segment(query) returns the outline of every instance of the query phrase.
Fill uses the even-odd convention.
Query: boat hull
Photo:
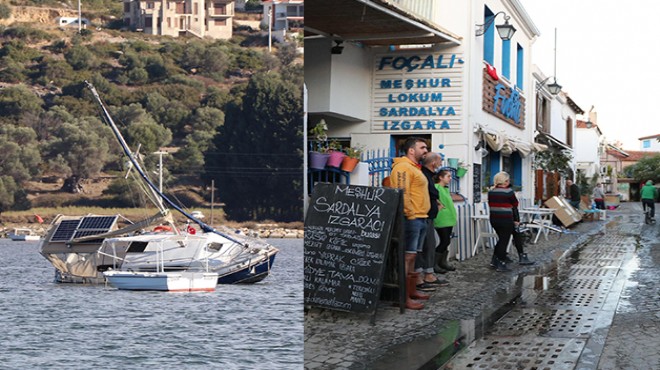
[[[259,262],[247,267],[231,273],[219,276],[218,280],[218,284],[249,284],[261,281],[268,276],[272,268],[276,253],[274,252],[266,258]]]
[[[149,291],[190,292],[208,292],[215,291],[217,283],[218,273],[196,272],[163,272],[159,273],[143,272],[113,271],[106,271],[103,274],[110,285],[120,290]]]
[[[13,235],[11,234],[7,236],[14,241],[38,241],[40,240],[40,236],[36,235]]]

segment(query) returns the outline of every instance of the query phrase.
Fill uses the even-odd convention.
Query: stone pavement
[[[399,309],[388,302],[381,302],[376,313],[375,325],[370,324],[371,315],[341,312],[316,308],[305,308],[305,369],[411,369],[436,368],[454,353],[455,349],[468,344],[476,339],[463,335],[459,327],[469,323],[474,326],[471,331],[479,337],[494,320],[509,309],[510,305],[521,293],[523,275],[542,275],[553,269],[558,259],[566,255],[604,227],[606,221],[581,222],[570,229],[573,233],[549,236],[548,242],[541,237],[538,244],[526,246],[529,257],[537,262],[535,266],[520,266],[511,263],[512,272],[498,273],[488,267],[492,253],[492,248],[466,261],[452,263],[457,267],[457,271],[444,275],[450,282],[450,286],[439,288],[425,304],[425,308],[420,311],[407,310],[404,314],[399,314]],[[608,212],[608,220],[617,215],[617,210]]]
[[[660,369],[660,308],[660,223],[653,225],[644,225],[638,234],[640,238],[637,250],[637,259],[628,267],[631,271],[615,313],[597,369],[608,370],[628,369],[635,370]],[[626,215],[624,224],[628,230],[633,230],[643,223],[642,210],[638,203],[634,207],[625,207]]]

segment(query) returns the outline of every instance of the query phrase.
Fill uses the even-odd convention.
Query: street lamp
[[[556,78],[553,76],[547,78],[537,85],[537,90],[541,90],[544,86],[553,96],[559,94],[560,90],[561,91],[562,87],[561,85],[557,83]],[[551,78],[553,78],[553,82],[549,84],[545,83]]]
[[[492,24],[497,16],[497,15],[502,14],[504,15],[505,23],[501,25],[497,25],[496,28],[501,39],[505,41],[509,40],[512,38],[516,31],[515,27],[509,23],[510,16],[506,15],[506,12],[500,11],[493,16],[488,19],[485,23],[481,25],[477,25],[476,36],[482,36],[488,29]]]

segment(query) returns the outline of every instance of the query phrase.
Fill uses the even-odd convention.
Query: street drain
[[[618,259],[622,258],[625,253],[626,252],[613,252],[609,251],[607,252],[594,252],[590,250],[588,252],[586,251],[582,251],[579,255],[579,259]]]
[[[628,235],[617,235],[609,234],[594,238],[591,242],[593,244],[623,244],[634,243],[635,239]]]
[[[622,259],[606,259],[602,258],[594,259],[588,259],[582,257],[576,262],[573,264],[576,265],[590,267],[615,267],[617,268],[621,266]]]
[[[569,278],[562,281],[556,286],[560,290],[576,290],[578,289],[595,290],[609,291],[614,281],[613,278],[606,279],[600,278]]]
[[[514,339],[494,338],[485,338],[476,342],[468,348],[468,350],[456,356],[445,368],[450,369],[500,369],[523,370],[551,370],[574,369],[586,342],[580,339],[566,338],[553,338],[519,337]]]
[[[504,336],[519,336],[527,334],[534,334],[542,336],[568,338],[588,337],[593,328],[593,324],[598,313],[586,311],[580,312],[569,310],[516,309],[511,311],[496,323],[491,332],[491,335]]]
[[[582,267],[578,265],[574,265],[568,270],[568,274],[572,276],[578,276],[599,277],[616,276],[618,269],[608,269],[593,267]]]
[[[549,291],[541,293],[534,302],[528,305],[535,306],[570,309],[579,309],[586,308],[597,309],[601,308],[607,295],[607,292],[591,291],[582,291],[554,292]]]

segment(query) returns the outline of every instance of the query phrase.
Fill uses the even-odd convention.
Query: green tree
[[[302,221],[302,157],[299,149],[302,141],[302,96],[301,87],[282,80],[279,74],[272,73],[256,74],[250,78],[241,105],[229,104],[224,125],[219,127],[212,150],[208,151],[206,157],[206,179],[215,179],[219,187],[220,198],[226,204],[225,211],[229,217],[237,221],[271,219],[282,221]]]
[[[82,188],[80,184],[81,180],[97,176],[105,165],[113,159],[109,147],[110,143],[115,144],[110,130],[97,119],[92,117],[84,117],[70,122],[66,122],[57,128],[53,138],[45,147],[45,151],[51,159],[48,164],[51,171],[59,173],[66,177],[62,190],[74,193],[80,192]]]
[[[0,175],[0,214],[5,211],[9,210],[14,205],[15,201],[15,195],[19,188],[12,177],[4,175]]]
[[[86,46],[79,44],[74,45],[67,51],[64,54],[66,60],[71,66],[75,70],[92,69],[96,64],[96,60],[94,54],[92,54]]]
[[[636,164],[630,166],[625,168],[625,172],[631,177],[640,182],[644,182],[651,179],[655,183],[660,182],[660,153],[655,155],[651,156],[650,155],[640,159]]]
[[[7,19],[11,17],[11,8],[7,4],[3,2],[4,3],[0,3],[0,19]]]
[[[0,89],[0,110],[3,116],[13,116],[17,117],[24,113],[29,112],[37,114],[41,112],[43,101],[25,85],[18,85]]]

